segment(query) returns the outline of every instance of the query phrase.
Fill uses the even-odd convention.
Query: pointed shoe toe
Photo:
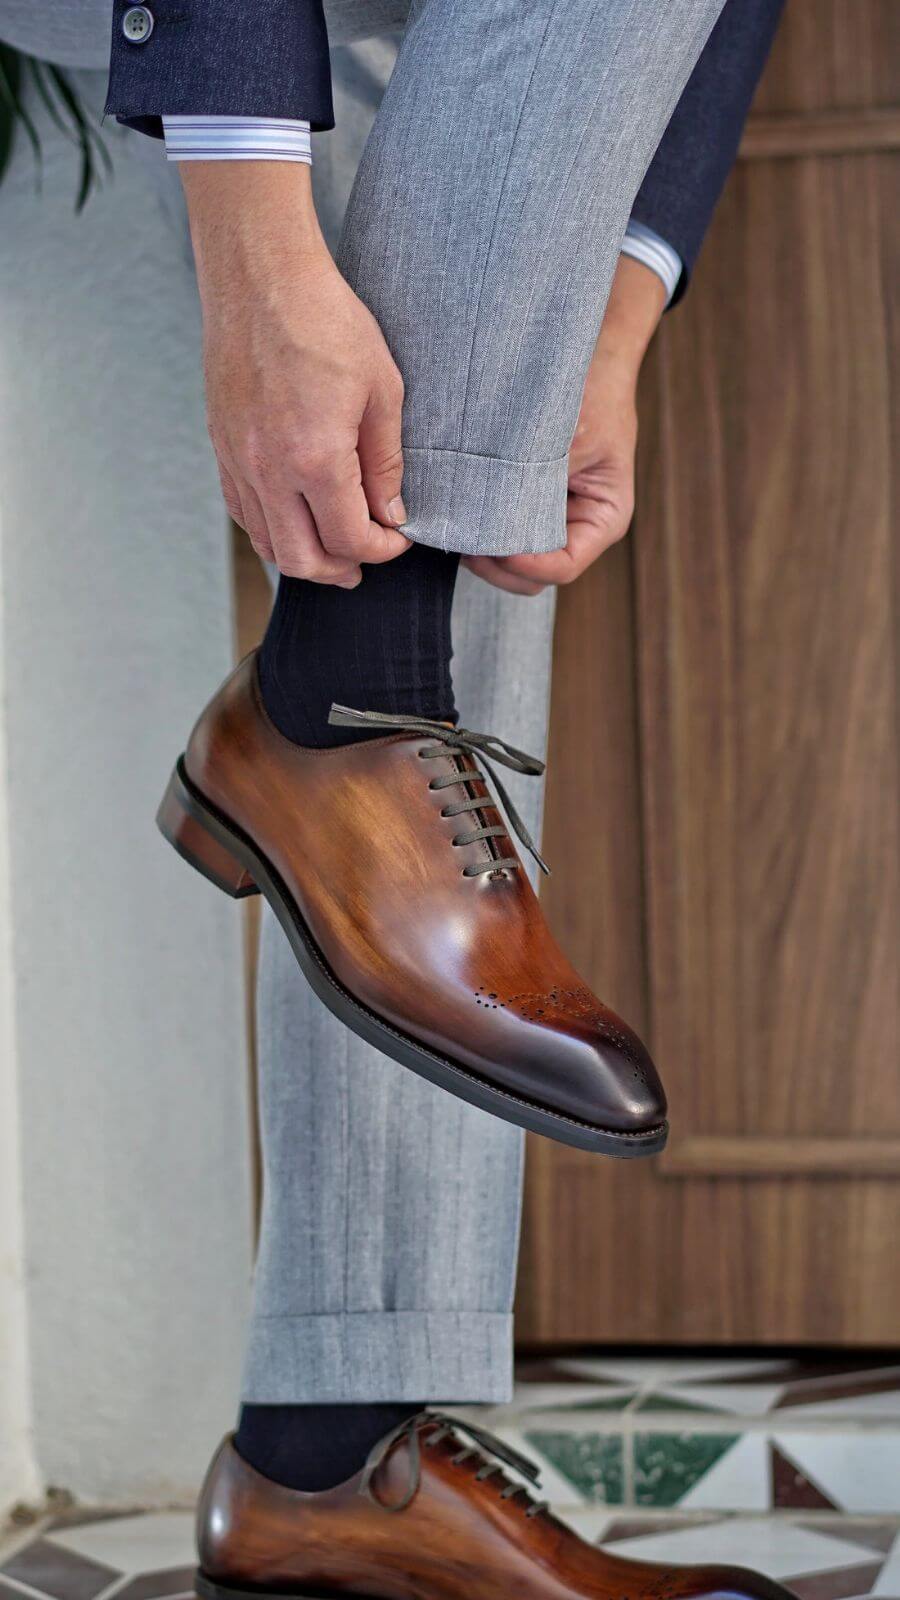
[[[271,723],[260,698],[255,656],[251,655],[232,674],[199,719],[172,776],[157,818],[164,836],[198,871],[235,898],[261,891],[279,918],[303,973],[324,1004],[356,1033],[392,1058],[460,1098],[521,1127],[588,1150],[619,1156],[651,1155],[666,1143],[665,1098],[652,1060],[636,1035],[592,994],[555,944],[517,852],[511,832],[541,861],[490,763],[538,774],[542,764],[492,737],[435,723],[337,709],[340,721],[362,720],[388,726],[387,735],[328,749],[305,749],[289,742]],[[505,808],[506,819],[488,784],[489,775]]]
[[[542,992],[511,993],[504,1001],[501,988],[478,997],[480,1003],[503,1017],[499,1026],[512,1027],[512,1039],[497,1041],[493,1054],[499,1062],[507,1056],[514,1062],[517,1082],[538,1098],[550,1083],[558,1110],[585,1124],[604,1128],[625,1138],[656,1138],[666,1125],[667,1105],[664,1089],[651,1055],[635,1032],[590,992],[556,950],[556,963],[564,969],[556,985]]]

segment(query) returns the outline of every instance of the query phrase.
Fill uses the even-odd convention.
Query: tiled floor
[[[513,1434],[553,1472],[556,1497],[566,1502],[711,1513],[736,1511],[758,1513],[779,1509],[900,1516],[900,1362],[874,1364],[863,1361],[800,1363],[781,1361],[611,1359],[587,1356],[521,1365],[514,1405],[489,1413],[485,1424]]]
[[[777,1361],[613,1359],[587,1356],[523,1365],[513,1406],[478,1412],[479,1421],[517,1443],[543,1466],[543,1492],[582,1535],[623,1555],[677,1563],[714,1560],[746,1564],[781,1580],[801,1600],[900,1600],[900,1364],[793,1364]],[[0,1600],[172,1600],[192,1594],[193,1529],[190,1511],[111,1515],[77,1510],[13,1539],[0,1555]]]

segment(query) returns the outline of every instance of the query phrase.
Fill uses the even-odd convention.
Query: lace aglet
[[[330,708],[327,720],[329,725],[336,726],[357,726],[366,719],[363,714],[355,710],[333,702]]]

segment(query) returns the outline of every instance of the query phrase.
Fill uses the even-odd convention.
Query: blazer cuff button
[[[138,5],[127,8],[122,20],[122,31],[126,39],[132,44],[143,44],[149,39],[154,27],[154,18],[152,13],[146,6]]]

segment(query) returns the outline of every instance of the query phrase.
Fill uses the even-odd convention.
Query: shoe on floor
[[[535,1480],[533,1465],[479,1428],[425,1411],[399,1427],[375,1448],[364,1470],[334,1490],[313,1494],[282,1488],[256,1473],[226,1440],[212,1465],[201,1498],[198,1519],[200,1564],[196,1587],[201,1600],[248,1600],[277,1594],[295,1600],[321,1600],[338,1595],[347,1600],[792,1600],[783,1586],[743,1569],[707,1566],[676,1568],[615,1558],[583,1540],[502,1471],[505,1464]]]

